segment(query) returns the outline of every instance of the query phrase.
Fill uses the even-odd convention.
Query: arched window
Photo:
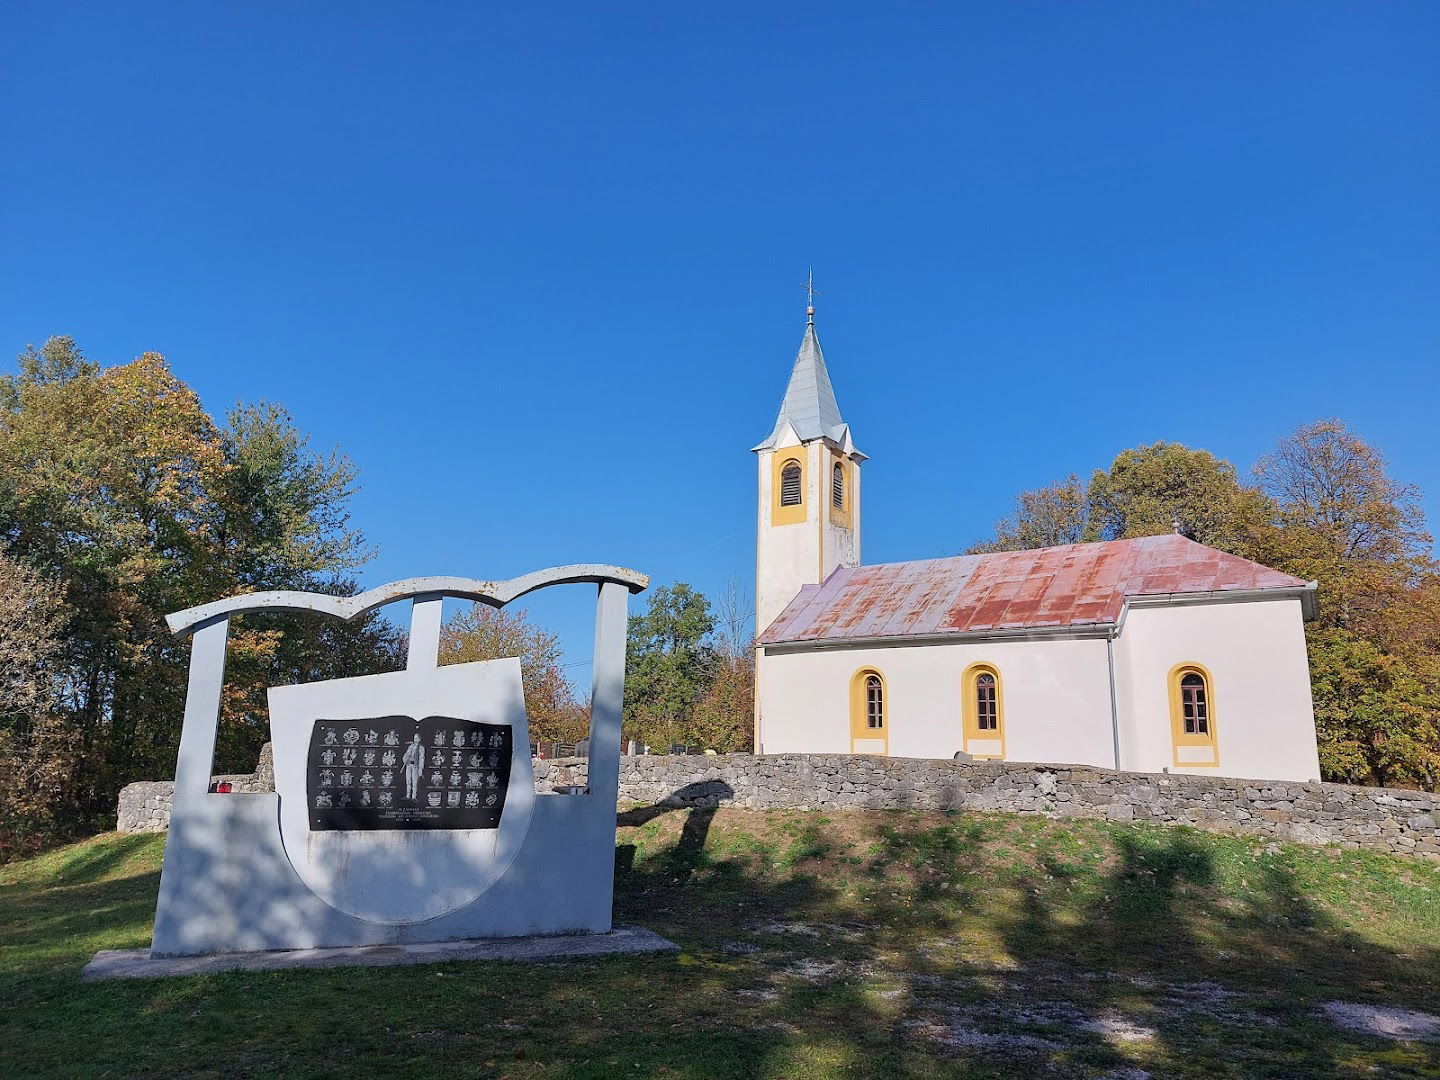
[[[999,669],[987,662],[969,665],[962,677],[962,706],[964,750],[975,758],[1005,758],[1004,712],[1002,687]]]
[[[836,461],[832,469],[832,506],[838,509],[843,509],[845,504],[844,487],[844,472],[843,463]]]
[[[1184,675],[1181,680],[1181,693],[1183,726],[1186,734],[1209,735],[1207,692],[1203,676],[1193,671]]]
[[[1172,758],[1174,766],[1211,767],[1220,765],[1218,749],[1213,682],[1209,672],[1200,664],[1186,663],[1172,668],[1169,679],[1169,692],[1172,734]]]
[[[782,467],[781,476],[781,491],[780,506],[799,506],[802,501],[802,470],[799,462],[791,460]]]
[[[994,675],[988,672],[983,672],[976,677],[975,689],[977,701],[977,728],[981,731],[998,731],[997,685]]]
[[[883,685],[879,676],[875,674],[866,675],[865,686],[866,716],[867,728],[872,731],[883,730],[884,726],[884,698]]]
[[[859,754],[888,754],[888,695],[884,677],[877,669],[865,668],[856,672],[852,678],[850,700],[850,718],[851,752]]]

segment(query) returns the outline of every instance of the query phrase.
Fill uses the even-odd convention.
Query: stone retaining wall
[[[757,809],[894,809],[1002,811],[1043,815],[1188,825],[1212,831],[1260,835],[1299,843],[1368,849],[1440,860],[1440,794],[1333,784],[1250,781],[1208,776],[1132,773],[1091,767],[1003,762],[960,763],[938,760],[835,755],[625,757],[621,759],[620,795],[623,800],[679,806],[727,805]],[[547,781],[554,784],[584,783],[584,761],[547,762]]]
[[[620,770],[620,800],[685,807],[725,805],[756,809],[897,809],[998,811],[1187,825],[1218,832],[1254,834],[1294,842],[1368,849],[1440,860],[1440,795],[1399,789],[1368,788],[1334,784],[1249,781],[1207,776],[1131,773],[1090,767],[1001,762],[962,763],[940,760],[831,755],[622,756]],[[168,826],[170,782],[132,784],[121,792],[120,831],[161,831]],[[536,762],[536,789],[584,783],[586,764],[583,758]],[[236,790],[273,790],[267,746],[260,770]]]
[[[168,829],[173,791],[173,781],[145,781],[128,784],[120,793],[117,810],[117,831],[125,833],[162,832]],[[262,793],[275,790],[271,743],[263,746],[255,773],[218,775],[212,780],[230,782],[234,792]]]

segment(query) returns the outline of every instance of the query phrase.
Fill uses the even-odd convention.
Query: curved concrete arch
[[[649,576],[623,567],[602,564],[575,564],[539,570],[500,582],[450,576],[421,577],[394,581],[349,598],[304,591],[269,591],[238,595],[169,614],[166,619],[172,634],[182,634],[214,619],[248,612],[267,611],[307,611],[329,615],[347,621],[386,604],[412,598],[444,596],[466,599],[499,607],[540,588],[562,584],[585,583],[622,585],[633,594],[648,588]]]

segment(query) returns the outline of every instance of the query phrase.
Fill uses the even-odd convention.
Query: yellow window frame
[[[997,666],[987,662],[977,662],[967,666],[962,675],[962,710],[964,747],[966,752],[978,759],[992,759],[1003,760],[1005,756],[1005,733],[1006,727],[1003,680]],[[977,692],[977,679],[982,674],[990,674],[995,678],[997,728],[993,731],[982,731],[979,727]],[[977,753],[971,750],[972,742],[996,742],[1000,743],[999,753]]]
[[[1220,766],[1217,719],[1213,676],[1205,666],[1188,660],[1174,666],[1168,675],[1168,694],[1172,740],[1172,761],[1174,766],[1207,768]],[[1200,676],[1204,683],[1207,733],[1185,733],[1181,682],[1185,676],[1192,673]],[[1210,748],[1211,760],[1195,760],[1192,752],[1182,761],[1181,748]]]
[[[796,447],[776,452],[773,458],[772,471],[772,522],[776,525],[803,523],[807,517],[806,497],[808,492],[807,453],[805,447]],[[786,466],[792,462],[796,463],[800,470],[800,502],[794,505],[782,505],[781,498],[782,476]]]
[[[882,672],[873,667],[864,667],[857,670],[852,676],[850,687],[850,721],[851,753],[877,753],[873,750],[860,751],[856,749],[857,743],[881,740],[885,745],[878,753],[888,755],[888,739],[890,727],[889,714],[890,699],[887,680]],[[868,727],[867,693],[867,681],[872,675],[880,680],[881,700],[881,728],[876,729]]]

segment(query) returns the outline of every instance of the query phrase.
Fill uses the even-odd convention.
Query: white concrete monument
[[[168,621],[173,633],[193,635],[188,693],[150,958],[446,942],[539,935],[602,934],[611,930],[615,822],[628,596],[647,587],[648,577],[618,567],[575,564],[500,582],[427,577],[398,582],[349,598],[299,592],[268,592],[235,597],[176,613]],[[541,587],[577,582],[597,584],[588,791],[573,795],[536,795],[518,658],[437,666],[442,599],[458,597],[499,607]],[[413,601],[408,669],[269,690],[276,791],[262,794],[209,793],[230,617],[241,613],[282,610],[314,612],[346,620],[406,598]]]

